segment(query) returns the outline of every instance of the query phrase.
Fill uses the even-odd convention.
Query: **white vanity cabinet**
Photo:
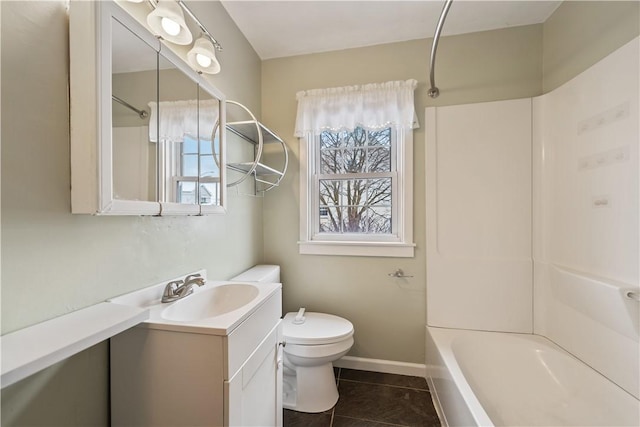
[[[119,426],[282,426],[282,381],[281,290],[279,289],[236,327],[224,334],[212,333],[212,329],[169,324],[143,323],[111,339],[111,425]]]

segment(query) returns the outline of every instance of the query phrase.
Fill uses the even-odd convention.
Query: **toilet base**
[[[339,395],[336,384],[332,363],[330,362],[319,366],[309,367],[303,367],[299,366],[295,368],[295,375],[285,371],[283,378],[283,387],[284,391],[283,402],[283,408],[300,412],[313,413],[317,413],[326,411],[330,409],[337,403]]]

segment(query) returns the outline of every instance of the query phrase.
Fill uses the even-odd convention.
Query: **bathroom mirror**
[[[166,203],[175,203],[189,205],[198,205],[197,191],[198,187],[196,159],[198,155],[197,137],[199,124],[198,119],[198,84],[186,75],[173,63],[164,56],[159,55],[158,60],[159,69],[158,104],[153,106],[154,123],[157,119],[157,135],[153,135],[160,148],[161,156],[159,176],[160,186],[160,199]]]
[[[136,6],[144,17],[147,4],[125,3],[121,6],[111,1],[98,2],[73,2],[70,6],[70,28],[72,139],[72,212],[117,215],[195,215],[225,212],[226,195],[224,182],[225,98],[210,82],[191,69],[182,58],[154,37],[136,15]],[[98,145],[91,146],[90,134],[93,126]],[[87,60],[91,52],[96,58],[96,68]],[[92,96],[91,85],[97,89]],[[124,6],[135,8],[125,11]]]
[[[199,103],[199,118],[198,122],[202,124],[199,129],[198,166],[199,200],[201,206],[214,206],[219,205],[222,198],[222,183],[221,174],[226,168],[221,167],[221,161],[223,150],[220,139],[220,122],[214,119],[220,115],[219,111],[220,103],[210,94],[199,86],[199,93],[198,97]]]
[[[158,75],[157,69],[158,61],[158,52],[118,21],[112,18],[111,35],[112,77],[111,104],[112,126],[113,196],[116,200],[158,201],[157,158],[158,151],[156,141],[151,141],[149,129],[150,121],[150,112],[149,103],[157,101]]]

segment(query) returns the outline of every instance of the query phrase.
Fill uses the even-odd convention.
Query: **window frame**
[[[198,147],[202,142],[209,143],[212,141],[202,138],[198,139],[190,135],[185,134],[183,140],[175,142],[165,141],[168,149],[164,150],[163,161],[165,167],[161,168],[160,174],[160,179],[163,184],[161,192],[164,200],[171,201],[175,203],[189,205],[202,205],[200,194],[200,184],[214,183],[220,185],[221,180],[219,176],[215,177],[207,176],[183,175],[183,160],[184,156],[196,156],[198,174],[200,174],[200,167],[203,157],[209,156],[213,156],[215,162],[215,153],[209,154],[201,154],[199,148],[197,153],[185,153],[184,148],[185,140],[189,139],[196,143]],[[178,187],[181,182],[191,182],[195,183],[194,190],[194,203],[189,203],[178,201],[179,192]],[[213,193],[218,204],[221,200],[221,193],[220,190]]]
[[[300,233],[299,254],[322,255],[370,256],[391,257],[413,257],[415,246],[413,239],[413,130],[391,127],[391,172],[382,172],[350,174],[320,174],[320,134],[309,133],[300,139]],[[380,177],[392,177],[392,234],[319,233],[320,212],[319,183],[321,179],[357,179],[360,177],[366,179]]]

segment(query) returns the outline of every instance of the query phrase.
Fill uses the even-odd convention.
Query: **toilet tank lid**
[[[286,313],[283,319],[283,335],[285,342],[294,344],[311,345],[328,344],[338,342],[352,336],[354,332],[353,324],[349,321],[345,319],[331,314],[308,312],[304,314],[306,320],[301,324],[294,324],[293,321],[298,313],[296,312]]]

